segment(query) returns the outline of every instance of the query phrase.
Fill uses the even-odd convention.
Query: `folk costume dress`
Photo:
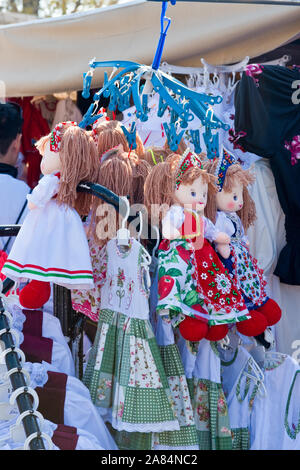
[[[254,403],[251,418],[251,445],[250,450],[299,450],[300,446],[300,372],[299,363],[290,356],[281,353],[271,352],[266,352],[265,359],[262,369],[264,374],[264,384],[266,391],[266,397],[258,395]]]
[[[250,440],[251,420],[251,416],[254,404],[256,399],[267,400],[266,393],[264,386],[264,374],[249,352],[243,346],[239,346],[232,352],[231,350],[219,351],[221,359],[221,369],[222,387],[226,398],[229,414],[232,437],[232,444],[233,450],[249,450],[251,445]],[[266,419],[262,414],[262,420]]]
[[[241,295],[208,240],[214,240],[218,232],[213,225],[207,218],[199,216],[196,212],[185,211],[181,206],[172,206],[166,216],[182,235],[182,238],[173,240],[164,240],[160,243],[159,252],[158,294],[159,298],[157,308],[162,315],[166,314],[170,315],[174,326],[178,326],[186,315],[207,322],[209,326],[240,322],[248,319],[248,312]]]
[[[187,380],[192,404],[199,448],[201,450],[232,450],[232,437],[230,425],[228,408],[221,381],[221,363],[219,353],[216,346],[217,343],[203,339],[201,341],[192,343],[184,339],[177,330],[177,345],[179,349]]]
[[[257,261],[250,253],[246,244],[248,240],[245,234],[241,220],[235,212],[228,212],[218,211],[216,223],[216,228],[225,233],[231,237],[230,247],[231,253],[229,258],[225,259],[219,255],[226,269],[233,274],[237,282],[239,290],[242,292],[248,310],[252,310],[265,304],[268,299],[265,288],[267,283],[264,277],[263,271],[258,265]]]
[[[59,174],[49,174],[42,178],[31,194],[27,196],[27,200],[38,206],[29,212],[25,219],[2,270],[5,275],[14,280],[19,281],[34,279],[39,281],[52,282],[68,288],[88,289],[94,286],[93,276],[88,244],[86,236],[81,219],[76,210],[65,204],[58,204],[55,198],[59,188]]]
[[[110,240],[101,252],[106,262],[106,272],[101,294],[101,308],[96,336],[86,368],[83,381],[89,389],[92,400],[102,415],[104,410],[110,409],[111,413],[110,419],[117,445],[122,449],[150,449],[152,445],[152,433],[179,430],[179,423],[173,411],[169,386],[154,334],[149,319],[149,287],[146,282],[148,267],[145,257],[145,250],[139,242],[131,238],[128,250],[119,246],[117,239]]]
[[[93,272],[94,286],[92,289],[86,290],[72,289],[71,292],[72,305],[73,309],[85,315],[93,322],[98,323],[99,318],[99,314],[101,307],[100,302],[101,290],[105,273],[106,267],[102,257],[100,255],[101,248],[96,244],[94,240],[90,239],[88,241]]]
[[[273,173],[280,204],[285,215],[286,243],[278,258],[274,274],[279,277],[281,283],[300,286],[300,246],[299,242],[300,228],[300,167],[299,163],[300,151],[300,96],[299,91],[300,69],[296,66],[292,68],[273,65],[258,65],[251,73],[244,73],[235,90],[235,130],[237,134],[243,132],[243,136],[239,140],[240,145],[247,151],[268,159]]]

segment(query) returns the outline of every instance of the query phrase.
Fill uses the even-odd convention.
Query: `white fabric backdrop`
[[[5,82],[7,97],[27,96],[82,89],[82,74],[87,71],[89,60],[95,57],[99,60],[110,60],[115,59],[132,60],[151,65],[160,33],[160,17],[161,3],[138,0],[129,3],[72,15],[20,24],[0,26],[0,81]],[[196,3],[198,2],[178,2],[175,6],[169,5],[166,15],[173,19],[167,35],[164,53],[162,59],[173,64],[200,67],[202,56],[207,61],[214,64],[225,64],[238,62],[246,56],[255,57],[276,48],[298,34],[300,21],[300,8],[296,6]],[[99,86],[103,76],[103,71],[99,71],[95,85]]]

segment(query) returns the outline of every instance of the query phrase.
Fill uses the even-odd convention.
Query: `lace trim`
[[[258,393],[263,397],[265,397],[267,393],[264,384],[264,375],[262,371],[255,361],[250,357],[247,364],[240,374],[236,389],[236,396],[239,403],[242,403],[245,399],[249,392],[250,388],[251,380],[254,384],[253,389],[249,398],[249,409],[252,410],[255,399]],[[246,377],[245,387],[243,397],[241,391],[241,383],[242,377]]]
[[[292,394],[294,387],[298,374],[300,374],[300,370],[297,370],[295,374],[289,391],[288,398],[285,411],[285,416],[284,423],[286,431],[289,437],[294,440],[296,439],[297,435],[300,431],[300,415],[299,417],[297,425],[296,426],[293,422],[292,425],[292,430],[288,422],[288,415],[290,404]]]
[[[272,352],[266,352],[265,356],[264,369],[264,370],[269,371],[274,369],[278,367],[284,362],[287,357],[287,355],[286,354],[270,351]]]
[[[156,432],[158,433],[168,431],[179,431],[180,427],[178,421],[167,421],[163,423],[127,423],[118,421],[114,418],[112,418],[112,426],[115,430],[119,431],[138,432],[145,433]]]
[[[27,362],[24,365],[24,369],[25,369],[29,372],[31,381],[31,385],[34,389],[35,388],[39,386],[42,387],[46,384],[48,380],[48,376],[47,371],[44,365],[39,363],[35,363]]]
[[[13,321],[13,327],[18,330],[21,331],[23,330],[23,325],[26,320],[26,316],[23,314],[22,310],[18,305],[14,305],[7,303],[6,308],[11,315],[12,315]]]

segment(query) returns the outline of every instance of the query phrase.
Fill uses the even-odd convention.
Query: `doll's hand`
[[[29,201],[28,202],[28,206],[29,210],[36,209],[37,207],[35,204]]]
[[[222,257],[226,259],[229,258],[231,250],[229,244],[217,244],[216,246],[216,250]]]
[[[181,238],[181,235],[179,231],[174,227],[168,224],[164,224],[162,228],[162,232],[163,238],[170,240],[177,239]]]
[[[216,244],[217,243],[224,244],[229,244],[231,239],[226,233],[222,232],[220,232],[215,239]]]

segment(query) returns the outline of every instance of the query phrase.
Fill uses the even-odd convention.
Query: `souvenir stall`
[[[299,450],[300,441],[299,361],[295,351],[300,331],[296,316],[300,303],[297,230],[297,167],[300,129],[299,66],[286,53],[254,63],[252,59],[289,42],[297,43],[300,7],[275,5],[262,18],[255,42],[245,40],[252,37],[258,20],[253,5],[226,5],[218,4],[136,2],[126,7],[107,8],[103,29],[99,32],[96,13],[29,24],[26,31],[39,35],[45,22],[50,28],[44,33],[58,39],[63,30],[67,39],[63,59],[54,45],[38,77],[20,84],[6,72],[7,91],[30,117],[22,143],[23,154],[30,169],[27,178],[33,190],[27,197],[29,210],[22,225],[0,226],[0,237],[16,237],[10,251],[2,255],[0,314],[0,449],[111,450]],[[136,41],[135,57],[120,39],[100,59],[95,40],[85,48],[88,35],[81,32],[97,28],[97,39],[110,34],[109,25],[117,12],[124,19],[133,7],[146,23],[145,42],[153,19],[158,23],[160,7],[160,34],[155,54]],[[207,19],[211,18],[211,9],[225,26],[221,45],[205,30],[207,53],[199,45],[199,29],[183,27],[196,11]],[[243,15],[235,31],[229,21],[234,7]],[[67,40],[78,31],[80,47],[75,55]],[[71,90],[79,90],[84,106],[76,105]],[[16,27],[12,31],[16,45],[24,32]],[[285,26],[274,36],[275,21],[283,21]],[[64,58],[63,72],[51,80]],[[86,49],[93,58],[88,64]],[[235,33],[241,39],[237,49]],[[120,38],[127,36],[121,27]]]

